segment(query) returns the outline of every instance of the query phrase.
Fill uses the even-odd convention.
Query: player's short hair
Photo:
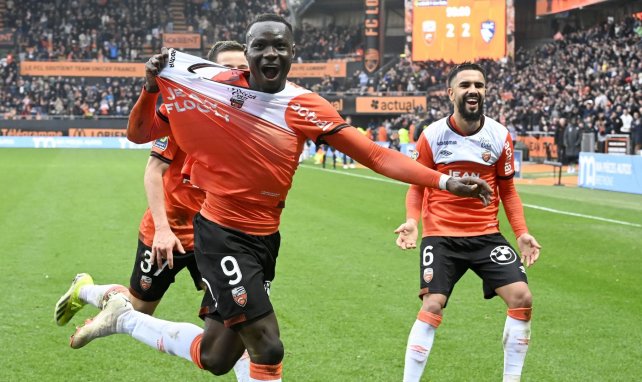
[[[269,13],[260,14],[253,19],[247,27],[245,33],[246,39],[248,34],[248,33],[252,26],[257,23],[262,22],[278,22],[284,24],[292,34],[293,32],[293,28],[291,24],[287,20],[281,16],[277,14]]]
[[[213,44],[207,55],[207,59],[211,61],[216,62],[219,53],[230,51],[237,51],[244,52],[244,46],[236,41],[229,41],[225,40],[223,41],[219,41]]]
[[[451,88],[451,83],[458,73],[465,70],[472,70],[479,71],[483,76],[485,83],[487,83],[487,78],[486,73],[482,66],[476,63],[468,62],[468,61],[461,64],[455,66],[449,73],[447,79],[447,88]]]

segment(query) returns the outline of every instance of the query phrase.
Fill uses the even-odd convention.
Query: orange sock
[[[282,369],[282,363],[275,365],[266,365],[256,364],[250,361],[250,381],[281,381]]]
[[[190,355],[192,359],[192,360],[196,365],[198,368],[203,369],[200,358],[201,343],[202,339],[202,334],[201,334],[197,336],[196,336],[192,342],[190,349]]]
[[[430,325],[434,327],[434,328],[438,328],[442,320],[442,316],[429,312],[423,311],[425,310],[420,310],[418,314],[417,319]]]
[[[506,311],[508,316],[517,320],[524,321],[529,321],[531,320],[532,308],[510,308]]]

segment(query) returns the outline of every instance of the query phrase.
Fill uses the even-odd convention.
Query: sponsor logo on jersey
[[[427,283],[428,283],[433,279],[433,275],[434,273],[433,268],[425,268],[423,272],[423,280]]]
[[[480,173],[464,171],[449,170],[449,175],[453,177],[459,177],[457,178],[465,177],[469,177],[480,178]]]
[[[242,285],[238,287],[234,288],[231,293],[234,300],[236,304],[242,307],[246,306],[247,300],[247,294],[245,289]]]
[[[243,89],[231,87],[227,89],[232,92],[232,96],[230,99],[230,105],[238,109],[241,109],[244,103],[248,99],[255,99],[256,95],[243,90]]]
[[[152,278],[148,276],[143,275],[142,277],[141,275],[140,284],[141,288],[146,291],[147,290],[151,287],[152,283]]]
[[[416,150],[412,150],[411,157],[411,159],[416,160],[417,160],[419,156],[419,152]]]
[[[482,38],[486,43],[490,43],[495,34],[495,22],[490,20],[488,20],[483,22],[482,21],[480,31]]]
[[[168,145],[168,137],[164,137],[156,140],[155,141],[153,146],[161,151],[167,150],[166,149]]]
[[[491,158],[491,153],[490,151],[486,151],[482,153],[482,158],[485,162],[489,162],[489,161]]]
[[[479,142],[481,147],[486,150],[491,150],[492,148],[492,146],[490,142],[485,138],[481,138]]]
[[[457,141],[453,140],[446,140],[444,141],[438,141],[437,144],[439,146],[452,145],[456,145],[457,143]]]
[[[510,264],[516,261],[517,256],[513,249],[508,246],[498,246],[491,251],[490,256],[491,261],[501,265],[505,265]]]
[[[445,157],[450,157],[448,156],[452,155],[452,152],[451,152],[447,150],[444,149],[440,151],[438,155]]]
[[[294,103],[289,105],[290,108],[296,112],[299,116],[303,117],[303,119],[312,123],[320,128],[324,131],[328,130],[333,124],[332,122],[321,120],[317,115],[315,111],[309,109],[309,108],[305,107],[298,103]]]

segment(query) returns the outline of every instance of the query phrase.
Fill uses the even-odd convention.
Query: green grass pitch
[[[65,327],[57,327],[53,320],[53,306],[77,272],[89,272],[98,283],[128,283],[136,247],[138,224],[145,208],[142,178],[147,151],[2,149],[0,153],[0,243],[2,275],[0,279],[0,381],[236,381],[231,374],[217,379],[186,361],[159,352],[122,335],[97,340],[79,351],[68,347],[69,336],[83,320],[97,312],[88,306]],[[402,252],[395,247],[393,230],[403,221],[405,186],[341,173],[380,177],[367,170],[321,171],[309,163],[298,170],[282,219],[282,244],[272,296],[285,344],[284,377],[286,381],[401,381],[406,338],[418,310],[418,251]],[[534,296],[533,333],[522,381],[641,381],[639,363],[642,358],[642,196],[563,187],[519,186],[525,205],[550,208],[560,213],[525,207],[530,230],[544,247],[539,262],[527,271]],[[455,289],[434,344],[424,381],[501,381],[503,357],[501,339],[506,310],[501,300],[483,301],[480,280],[469,272]],[[179,278],[157,310],[157,317],[200,324],[196,314],[201,300],[186,274]],[[501,212],[503,233],[514,243],[508,224]],[[633,223],[626,225],[589,217]],[[590,217],[563,215],[565,211]]]

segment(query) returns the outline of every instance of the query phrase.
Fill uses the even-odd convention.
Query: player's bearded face
[[[456,109],[466,121],[474,122],[479,121],[483,113],[483,108],[486,88],[485,81],[483,74],[476,70],[463,70],[456,75],[452,82],[452,86],[449,90],[449,94]]]
[[[280,91],[284,88],[286,79],[290,69],[294,50],[293,37],[287,26],[279,22],[268,21],[264,22],[259,22],[253,25],[248,32],[247,39],[246,57],[248,61],[251,74],[250,81],[250,85],[253,90],[257,90],[269,93],[275,93]]]
[[[470,92],[462,95],[457,101],[458,105],[458,109],[463,117],[467,121],[479,121],[483,113],[484,99],[483,95],[478,92]]]

